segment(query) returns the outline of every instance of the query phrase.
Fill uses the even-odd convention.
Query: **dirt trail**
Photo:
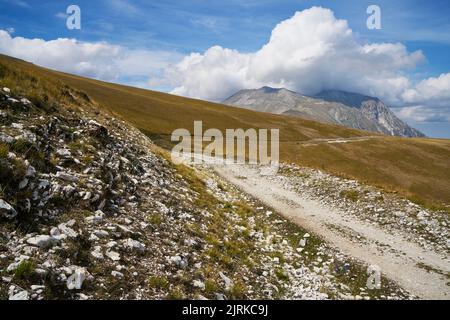
[[[448,275],[450,271],[450,263],[449,258],[430,251],[426,251],[398,234],[391,234],[382,229],[355,218],[349,218],[338,211],[326,207],[317,201],[307,199],[300,194],[286,189],[281,183],[260,174],[258,169],[252,169],[247,166],[231,165],[224,166],[214,165],[215,171],[223,178],[236,186],[246,193],[258,199],[278,212],[308,230],[323,237],[328,242],[343,252],[370,265],[376,265],[380,267],[383,274],[413,294],[424,299],[450,299],[450,291]],[[347,231],[359,236],[361,241],[356,243],[344,235]],[[427,265],[426,269],[422,266]]]
[[[385,136],[364,136],[360,137],[346,138],[324,139],[313,139],[305,141],[300,142],[298,143],[304,146],[316,146],[322,144],[338,144],[356,142],[366,141],[376,139],[380,139],[384,137]]]

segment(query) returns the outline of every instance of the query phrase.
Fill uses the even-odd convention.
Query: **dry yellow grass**
[[[194,120],[202,120],[205,128],[217,128],[223,130],[227,128],[280,128],[280,150],[281,160],[317,168],[379,186],[389,190],[396,191],[413,199],[431,206],[450,206],[450,140],[426,139],[407,139],[382,136],[364,141],[336,144],[323,143],[307,146],[303,142],[314,139],[347,138],[367,136],[375,136],[371,133],[287,116],[266,114],[193,99],[189,99],[162,93],[103,82],[45,69],[16,59],[0,55],[0,64],[17,73],[27,73],[39,79],[45,84],[54,83],[60,86],[67,85],[88,94],[90,98],[117,116],[133,124],[160,145],[166,147],[170,146],[170,134],[174,129],[181,128],[192,130]],[[28,89],[19,83],[6,79],[11,87],[18,86],[25,94]]]
[[[382,138],[344,144],[322,144],[315,146],[296,147],[297,155],[289,154],[282,154],[284,158],[296,163],[318,168],[343,176],[356,179],[392,191],[397,191],[408,197],[415,202],[432,206],[440,207],[440,204],[448,205],[450,201],[450,140],[414,139],[384,137]]]

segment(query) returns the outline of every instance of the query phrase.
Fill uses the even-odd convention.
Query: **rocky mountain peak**
[[[266,93],[277,93],[281,91],[282,90],[286,90],[282,88],[274,88],[267,86],[263,86],[265,87],[260,88],[258,91]]]
[[[356,108],[360,108],[364,102],[368,101],[381,102],[378,98],[351,92],[344,91],[338,90],[325,90],[313,96],[316,98],[330,102],[335,102],[344,104],[344,105]]]
[[[266,86],[259,89],[251,90],[244,90],[240,91],[223,102],[225,104],[244,108],[256,111],[278,114],[285,114],[328,123],[336,124],[357,129],[382,133],[395,136],[414,137],[424,137],[422,133],[409,126],[401,120],[378,98],[351,92],[336,90],[325,90],[311,97],[282,88],[273,88]]]

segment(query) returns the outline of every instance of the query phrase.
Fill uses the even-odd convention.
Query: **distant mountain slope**
[[[314,96],[315,98],[331,102],[335,102],[344,104],[344,105],[356,108],[360,108],[364,101],[369,101],[374,100],[372,101],[381,102],[378,98],[368,96],[360,94],[348,92],[337,90],[325,90]]]
[[[276,89],[268,87],[264,87],[257,90],[242,90],[238,92],[224,101],[224,104],[241,107],[256,111],[277,114],[282,114],[292,109],[296,105],[300,103],[313,103],[314,99],[309,98],[288,90],[286,89]]]
[[[359,109],[365,117],[378,125],[382,132],[395,136],[416,137],[424,137],[425,135],[419,131],[411,127],[401,120],[379,99],[375,97],[371,97],[358,94],[334,90],[326,90],[316,95],[315,98],[330,102],[340,103],[347,106]]]
[[[396,117],[394,113],[379,99],[358,94],[339,91],[324,91],[313,97],[305,96],[295,92],[284,89],[276,89],[268,87],[264,87],[256,90],[242,90],[224,101],[224,104],[241,107],[256,111],[278,114],[285,114],[323,122],[336,124],[352,128],[382,133],[394,136],[413,137],[424,137],[422,133],[410,127],[405,123]]]

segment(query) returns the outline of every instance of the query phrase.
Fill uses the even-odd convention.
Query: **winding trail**
[[[450,259],[430,251],[426,251],[398,234],[391,234],[382,229],[355,218],[345,216],[337,210],[327,208],[317,201],[307,199],[300,194],[286,189],[281,183],[260,174],[259,170],[248,166],[232,165],[221,165],[213,164],[213,168],[222,178],[233,184],[244,192],[258,199],[298,225],[322,237],[333,246],[345,253],[369,265],[376,265],[380,267],[383,274],[411,293],[423,299],[450,299],[450,289],[448,276],[450,272]],[[356,243],[344,235],[348,231],[359,236],[361,241]]]

